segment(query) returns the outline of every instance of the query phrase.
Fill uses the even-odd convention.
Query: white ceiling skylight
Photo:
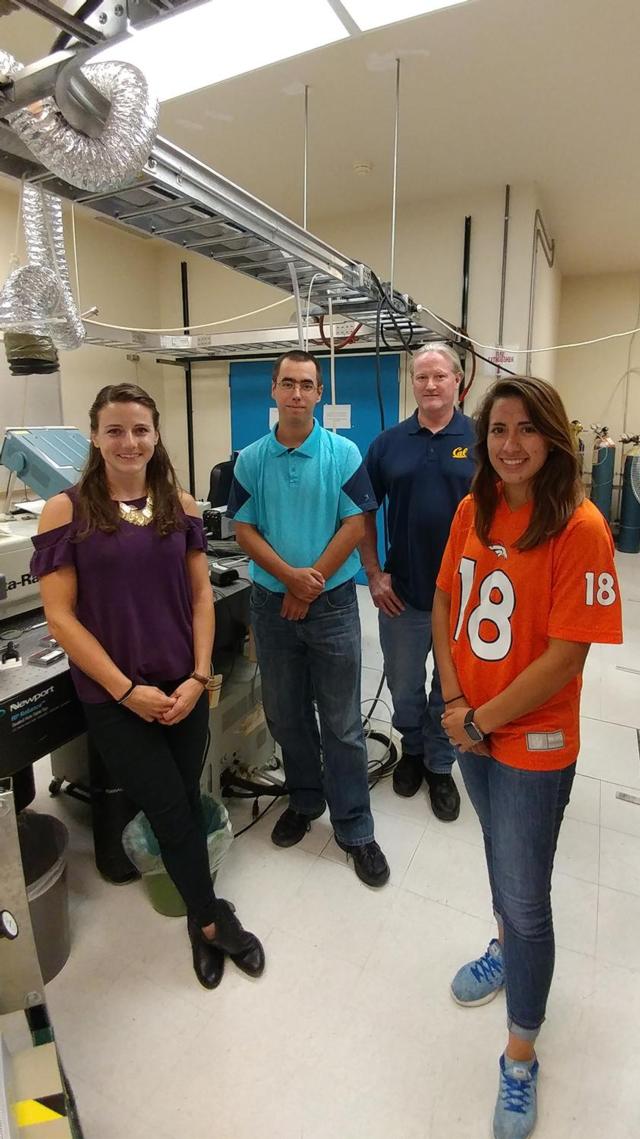
[[[159,99],[164,101],[346,38],[349,33],[326,0],[212,0],[206,3],[158,21],[148,28],[132,34],[130,38],[110,46],[96,58],[131,62],[142,70]]]
[[[157,21],[147,28],[131,29],[130,37],[108,46],[93,58],[112,59],[131,62],[141,69],[160,100],[164,101],[339,41],[363,31],[399,22],[431,11],[464,3],[469,0],[335,0],[235,0],[211,0]]]

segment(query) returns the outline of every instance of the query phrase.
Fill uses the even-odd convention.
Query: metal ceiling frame
[[[330,301],[335,319],[348,319],[375,326],[379,320],[387,340],[399,343],[412,340],[414,327],[421,342],[425,328],[417,305],[409,295],[382,286],[370,266],[345,256],[165,138],[158,137],[143,171],[131,184],[113,193],[87,194],[45,170],[26,150],[23,144],[11,145],[12,132],[4,130],[0,141],[0,170],[14,177],[38,182],[51,192],[82,205],[144,235],[162,238],[185,251],[195,252],[265,284],[290,292],[294,273],[301,295],[327,315]],[[31,99],[40,80],[52,95],[60,74],[77,77],[83,59],[92,55],[103,33],[82,24],[86,48],[77,45],[39,63],[0,84],[0,112],[15,108],[21,101],[20,84],[25,84]],[[59,12],[59,22],[67,33],[79,22],[48,0],[17,0],[20,5],[54,20]],[[117,0],[104,0],[89,19],[95,22],[103,12],[114,12],[122,19],[123,4]],[[152,4],[171,10],[182,5],[179,0],[146,0],[147,12]]]
[[[47,171],[3,123],[1,117],[43,95],[53,95],[73,125],[94,134],[104,117],[104,100],[79,72],[84,60],[88,61],[104,39],[118,38],[130,13],[129,0],[101,0],[84,25],[49,0],[17,0],[17,4],[56,23],[63,30],[53,46],[54,54],[11,77],[0,77],[0,170],[16,178],[38,183],[51,193],[85,207],[145,236],[161,238],[181,249],[205,256],[258,282],[290,292],[293,288],[315,312],[332,313],[334,322],[348,320],[369,327],[369,344],[382,342],[387,349],[418,346],[428,340],[451,339],[444,326],[427,326],[414,299],[382,283],[367,264],[346,256],[166,139],[157,137],[143,170],[130,184],[110,193],[86,193]],[[193,485],[191,364],[197,360],[277,353],[292,345],[286,335],[277,339],[259,332],[216,334],[194,337],[189,334],[187,264],[182,261],[183,337],[158,337],[115,329],[99,329],[87,321],[87,343],[139,352],[167,353],[185,368],[190,479]],[[158,19],[184,4],[185,0],[139,0],[147,13],[151,7]],[[355,349],[363,349],[364,335]]]

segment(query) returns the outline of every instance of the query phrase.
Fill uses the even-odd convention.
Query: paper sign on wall
[[[271,430],[277,424],[279,419],[278,408],[276,407],[269,407],[269,429]]]
[[[337,428],[351,429],[351,404],[337,405],[325,404],[323,410],[323,426],[328,429]]]

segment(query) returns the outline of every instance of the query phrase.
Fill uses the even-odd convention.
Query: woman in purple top
[[[172,464],[160,438],[158,412],[152,397],[135,385],[121,384],[101,389],[90,411],[91,450],[80,484],[48,501],[43,510],[31,568],[38,577],[49,629],[68,654],[74,682],[85,711],[89,734],[113,779],[146,814],[158,840],[165,866],[186,903],[195,974],[206,988],[215,988],[222,978],[225,952],[247,974],[258,977],[264,969],[264,952],[256,936],[243,929],[228,902],[215,897],[210,875],[199,783],[208,727],[208,687],[214,628],[214,609],[206,559],[204,531],[193,498],[179,489]]]

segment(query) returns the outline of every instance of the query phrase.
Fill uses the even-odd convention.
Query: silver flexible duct
[[[47,337],[51,335],[50,319],[54,316],[61,303],[61,290],[57,277],[50,268],[28,265],[12,270],[0,293],[0,327],[12,331],[29,332],[39,336]]]
[[[156,134],[159,104],[150,93],[144,76],[132,65],[114,62],[98,62],[85,65],[81,72],[111,104],[105,124],[99,138],[91,138],[70,126],[52,98],[41,100],[36,113],[25,108],[7,116],[7,121],[38,160],[48,169],[69,183],[91,192],[111,192],[132,181],[142,168],[150,152]],[[85,331],[71,290],[65,252],[61,201],[36,186],[25,184],[23,192],[23,222],[29,264],[11,272],[0,293],[0,327],[51,337],[58,348],[78,348],[85,338]],[[0,73],[8,76],[18,73],[23,66],[7,52],[0,50]]]
[[[24,108],[6,116],[8,122],[37,159],[48,169],[69,183],[90,192],[111,192],[132,181],[141,170],[148,157],[156,135],[159,111],[158,101],[150,92],[146,79],[134,65],[112,61],[85,64],[81,72],[111,104],[100,138],[91,138],[71,127],[61,113],[52,97],[42,100],[36,113]],[[21,67],[9,53],[0,51],[0,72],[15,74]]]
[[[85,338],[85,330],[72,293],[67,266],[64,242],[62,207],[60,199],[36,186],[25,184],[23,191],[23,222],[28,261],[30,266],[46,269],[52,272],[57,280],[59,291],[59,301],[55,311],[64,319],[49,327],[49,334],[58,348],[73,349],[79,347]]]
[[[22,216],[28,264],[12,271],[0,294],[0,326],[13,331],[29,332],[39,336],[49,336],[56,347],[71,350],[79,347],[85,339],[85,330],[72,293],[66,261],[61,200],[38,187],[27,184],[23,187]]]

